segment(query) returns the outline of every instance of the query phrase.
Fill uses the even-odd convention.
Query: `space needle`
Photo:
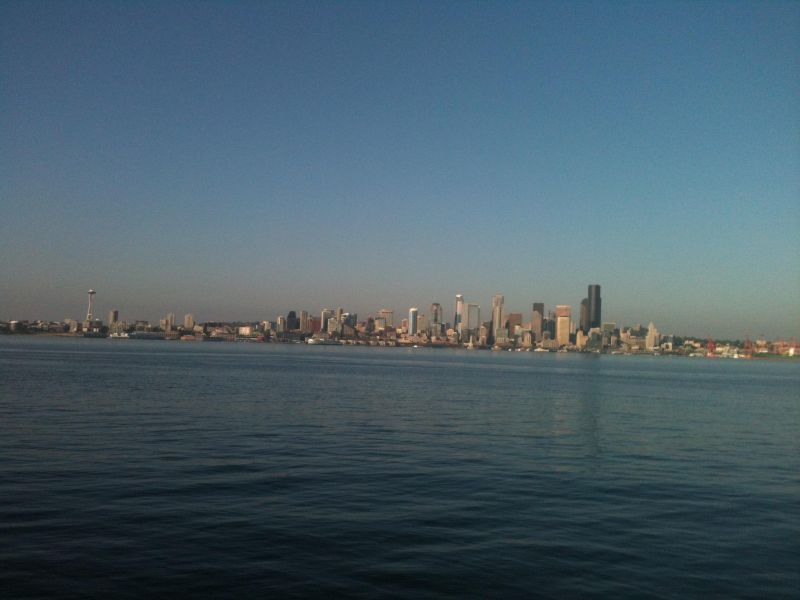
[[[86,320],[91,321],[93,317],[93,311],[92,313],[93,303],[93,297],[97,292],[93,289],[88,289],[88,308]]]

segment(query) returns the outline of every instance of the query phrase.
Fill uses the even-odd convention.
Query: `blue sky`
[[[363,316],[386,306],[401,312],[439,300],[451,320],[455,293],[481,303],[487,318],[492,294],[503,291],[509,309],[529,313],[532,301],[578,305],[590,282],[603,285],[604,319],[630,324],[652,320],[665,332],[720,336],[800,335],[800,4],[788,2],[557,2],[149,3],[2,2],[0,8],[0,318],[80,317],[87,287],[96,287],[99,308],[119,308],[122,318],[156,318],[168,311],[194,313],[198,319],[271,319],[290,310],[342,306]]]

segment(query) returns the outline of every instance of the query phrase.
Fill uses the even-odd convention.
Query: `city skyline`
[[[577,321],[587,281],[603,282],[603,315],[621,322],[656,322],[663,330],[724,337],[800,335],[800,174],[798,49],[800,8],[796,3],[528,3],[493,6],[451,2],[399,4],[110,4],[76,2],[67,4],[6,3],[0,6],[0,165],[0,201],[5,209],[0,224],[0,318],[63,318],[76,313],[90,284],[98,289],[98,315],[113,307],[128,315],[156,318],[170,309],[216,320],[236,320],[344,305],[363,315],[390,304],[396,315],[440,301],[450,321],[454,291],[479,304],[485,320],[494,293],[503,292],[508,313],[528,313],[532,301],[570,305]]]
[[[310,322],[317,314],[319,323],[326,323],[331,316],[341,323],[343,318],[359,317],[357,322],[364,323],[368,319],[382,319],[382,326],[398,328],[421,319],[424,325],[412,333],[438,325],[446,326],[463,336],[462,342],[468,342],[470,333],[476,335],[481,325],[493,325],[498,321],[505,324],[511,319],[532,332],[534,340],[542,340],[542,322],[550,319],[553,323],[554,338],[565,344],[568,337],[580,329],[584,333],[610,323],[619,328],[643,327],[646,322],[653,326],[653,318],[641,320],[607,317],[601,312],[602,294],[600,284],[589,284],[587,297],[576,304],[533,302],[526,311],[509,310],[505,303],[505,296],[500,292],[493,294],[490,306],[484,308],[486,319],[481,319],[482,304],[457,293],[451,321],[441,302],[432,302],[428,312],[414,306],[397,310],[386,306],[377,310],[358,311],[340,306],[334,309],[326,307],[311,310],[294,308],[271,314],[230,319],[222,318],[197,318],[194,312],[187,312],[184,317],[184,327],[190,329],[195,323],[210,322],[250,323],[265,322],[277,323],[279,329],[293,330],[297,329],[310,330]],[[94,298],[98,292],[89,288],[86,321],[98,319],[103,310],[109,315],[106,325],[118,320],[124,322],[167,322],[169,326],[178,323],[175,312],[170,309],[164,318],[164,309],[158,316],[128,315],[116,305],[110,307],[102,306],[99,313],[92,317],[92,312],[97,309]],[[672,335],[714,339],[749,339],[766,336],[771,339],[788,339],[797,337],[785,331],[769,335],[763,332],[727,335],[706,331],[702,333],[669,329],[662,326],[661,331]],[[43,321],[61,322],[65,320],[82,321],[70,315],[54,318],[38,316],[28,317],[0,315],[0,321]],[[498,331],[493,328],[489,337],[496,338]],[[83,293],[85,304],[87,291]],[[500,341],[506,341],[501,334]]]

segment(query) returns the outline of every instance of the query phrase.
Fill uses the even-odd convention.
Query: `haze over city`
[[[486,307],[495,293],[504,293],[509,310],[528,313],[533,301],[578,306],[590,281],[602,281],[604,319],[626,324],[656,322],[664,332],[725,337],[800,336],[800,75],[798,71],[800,7],[797,3],[535,3],[491,5],[456,3],[224,4],[128,3],[6,3],[0,6],[0,205],[0,318],[81,318],[87,287],[97,288],[99,310],[119,309],[126,319],[157,319],[167,311],[191,312],[201,320],[272,319],[291,310],[339,306],[365,316],[385,306],[399,312],[441,301],[449,321],[456,292]]]

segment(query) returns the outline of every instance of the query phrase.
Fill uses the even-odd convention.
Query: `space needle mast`
[[[86,320],[91,321],[93,317],[92,311],[93,297],[97,292],[93,289],[88,289],[88,308]]]

